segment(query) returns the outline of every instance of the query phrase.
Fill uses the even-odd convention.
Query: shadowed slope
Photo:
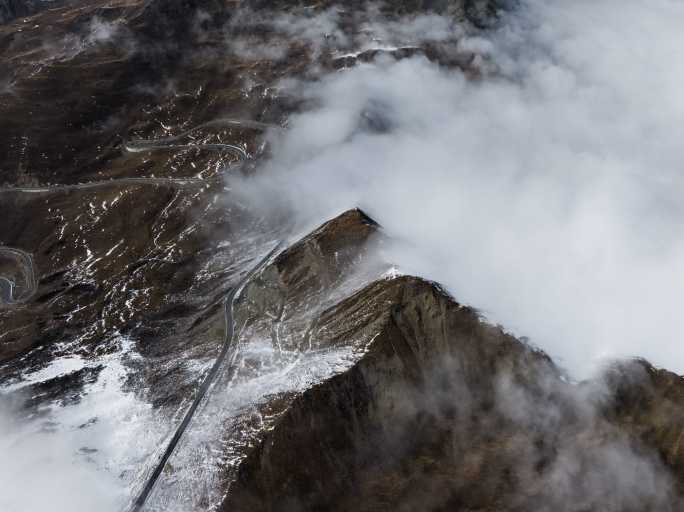
[[[406,277],[376,282],[323,314],[312,337],[320,344],[337,344],[353,338],[369,341],[368,352],[351,370],[311,389],[299,397],[243,465],[222,511],[377,510],[441,510],[522,511],[526,510],[613,511],[678,510],[683,505],[677,489],[683,480],[678,443],[684,431],[681,410],[684,381],[679,377],[649,368],[637,372],[627,364],[612,379],[575,386],[567,383],[549,358],[496,328],[481,321],[473,310],[458,304],[434,284],[416,278]]]

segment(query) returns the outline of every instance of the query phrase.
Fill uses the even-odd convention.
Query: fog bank
[[[684,71],[684,36],[678,24],[684,17],[684,3],[673,1],[605,0],[601,2],[525,0],[495,31],[460,40],[460,45],[478,53],[475,63],[484,77],[470,81],[459,71],[441,69],[421,56],[401,61],[382,60],[326,76],[314,83],[287,83],[288,92],[306,96],[316,107],[292,118],[285,135],[274,135],[272,159],[257,177],[230,185],[255,203],[289,207],[302,222],[312,224],[351,206],[362,206],[398,240],[391,256],[405,271],[441,281],[459,300],[479,308],[485,316],[546,350],[576,377],[586,376],[606,359],[639,355],[679,373],[684,372],[684,356],[678,346],[684,327],[679,309],[684,283],[684,208],[682,204],[682,128],[684,98],[680,92]]]
[[[43,370],[23,375],[15,384],[0,388],[0,511],[33,512],[41,510],[60,512],[118,512],[124,509],[146,474],[148,463],[160,448],[168,429],[163,417],[125,388],[128,375],[127,359],[138,356],[132,349],[132,340],[122,337],[119,342],[122,350],[92,361],[76,357],[55,359]],[[41,397],[33,386],[58,385],[58,381],[88,369],[96,371],[96,377],[80,391],[63,390],[61,400],[44,404],[31,410],[23,409],[21,404],[35,395]]]

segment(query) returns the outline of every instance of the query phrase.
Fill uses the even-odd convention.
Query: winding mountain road
[[[239,296],[247,283],[266,266],[269,264],[285,243],[279,242],[257,265],[252,268],[228,294],[224,299],[225,333],[222,348],[213,365],[201,385],[193,401],[164,451],[159,459],[141,491],[129,507],[128,512],[138,512],[142,510],[163,470],[191,421],[197,409],[204,398],[227,358],[228,364],[233,366],[238,352],[238,347],[234,341],[235,337],[233,316],[235,299]]]
[[[21,297],[16,297],[14,294],[18,284],[8,276],[0,276],[0,305],[11,305],[26,302],[35,293],[37,286],[33,256],[29,253],[20,249],[0,246],[0,257],[7,257],[16,261],[22,272],[25,277],[25,289]]]
[[[130,140],[124,144],[124,151],[131,153],[166,150],[195,149],[213,151],[227,151],[233,153],[243,161],[252,158],[243,147],[232,144],[217,143],[199,144],[180,143],[183,139],[204,128],[224,126],[259,130],[274,129],[282,130],[281,126],[256,121],[231,118],[220,118],[200,124],[176,136],[154,139],[146,139]],[[0,187],[0,194],[7,193],[33,193],[38,194],[93,189],[111,186],[138,185],[162,185],[182,187],[187,186],[199,185],[219,180],[214,177],[206,179],[202,178],[133,177],[72,184],[61,184],[41,186],[13,187]]]
[[[95,189],[110,186],[120,186],[141,184],[145,185],[180,186],[178,187],[197,185],[203,185],[213,180],[211,179],[193,178],[163,178],[144,177],[140,178],[125,178],[74,184],[64,184],[30,187],[0,187],[0,194],[9,193],[31,193],[40,194],[44,193],[67,192],[81,190]]]
[[[126,151],[134,153],[147,151],[160,150],[187,149],[193,149],[213,151],[227,151],[232,153],[243,159],[249,158],[249,155],[243,147],[232,144],[222,143],[202,143],[196,144],[182,143],[182,141],[194,133],[204,128],[224,126],[259,130],[274,129],[281,129],[279,126],[255,121],[231,118],[219,118],[196,126],[178,135],[164,138],[128,141],[124,146]]]

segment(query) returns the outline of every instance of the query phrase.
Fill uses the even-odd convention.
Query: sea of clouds
[[[389,58],[327,75],[316,81],[283,84],[291,92],[307,98],[313,107],[289,120],[289,130],[273,137],[273,157],[262,174],[232,185],[256,203],[289,207],[303,222],[319,221],[351,206],[362,206],[398,240],[391,256],[404,270],[442,282],[458,300],[476,306],[488,318],[546,350],[577,379],[587,376],[611,358],[641,356],[677,372],[684,372],[684,353],[678,348],[684,331],[684,316],[679,313],[684,292],[683,127],[684,35],[677,20],[684,19],[684,3],[670,0],[524,1],[515,10],[505,13],[497,30],[463,36],[459,50],[473,51],[480,79],[468,79],[461,71],[444,69],[420,56],[398,62]],[[425,34],[423,19],[414,34],[405,27],[403,44],[410,44]]]

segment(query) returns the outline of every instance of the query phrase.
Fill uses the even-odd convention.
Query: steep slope
[[[682,474],[679,440],[684,432],[681,410],[684,379],[640,363],[613,370],[605,381],[570,385],[546,356],[480,320],[476,312],[455,302],[435,284],[411,277],[377,281],[322,315],[312,336],[319,344],[339,344],[363,337],[370,342],[367,352],[352,369],[302,394],[244,463],[222,510],[242,511],[355,510],[526,510],[611,511],[680,510]]]
[[[233,337],[226,363],[220,370],[209,396],[203,401],[173,456],[168,461],[145,510],[164,510],[181,505],[188,510],[218,507],[235,476],[238,465],[298,395],[310,386],[347,368],[357,360],[361,352],[351,347],[324,347],[311,345],[309,335],[315,315],[327,303],[334,303],[369,272],[379,268],[380,263],[372,260],[372,249],[379,235],[376,224],[359,210],[350,210],[323,225],[285,249],[242,287],[230,307]]]

